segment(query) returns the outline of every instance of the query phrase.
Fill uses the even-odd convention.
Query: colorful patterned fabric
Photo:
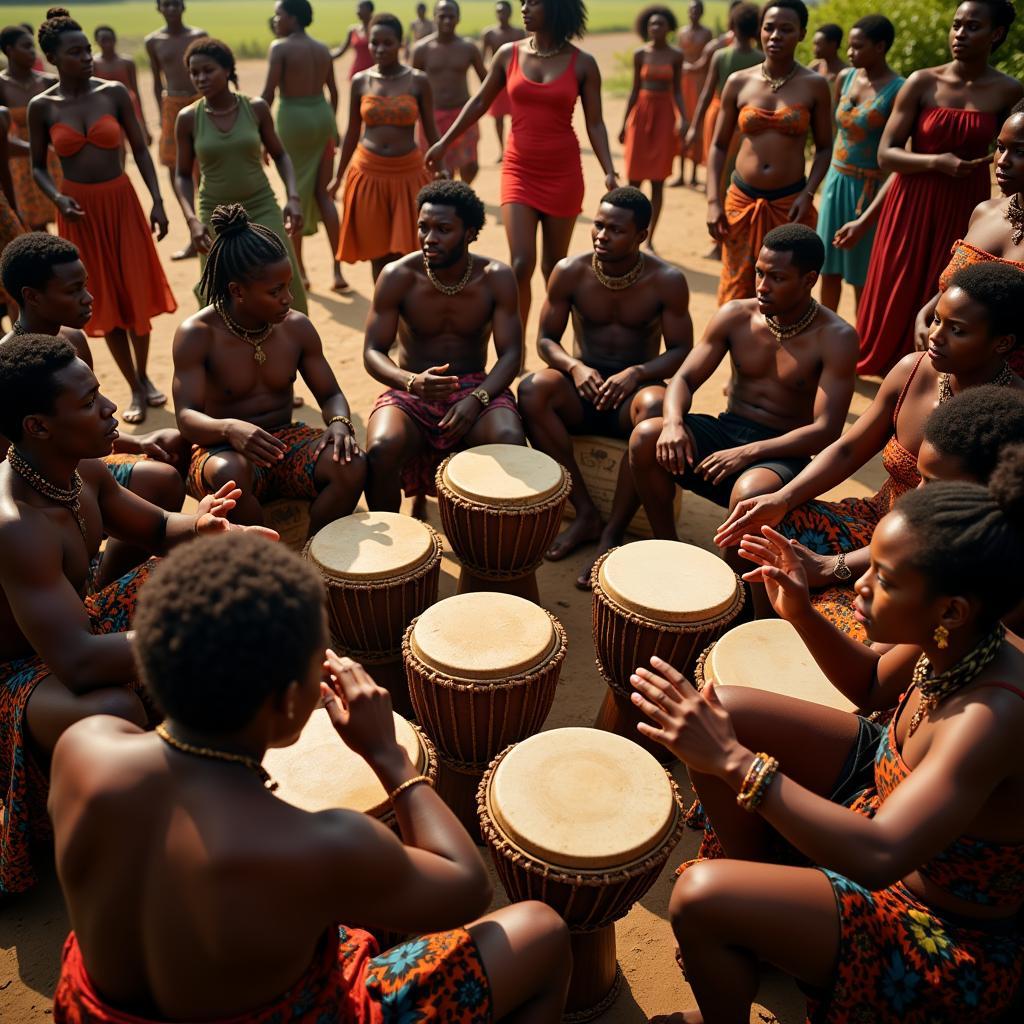
[[[436,496],[435,475],[437,468],[446,455],[458,446],[459,441],[445,436],[438,425],[449,409],[481,386],[486,376],[485,371],[459,377],[459,387],[443,400],[427,401],[402,389],[388,389],[378,397],[371,412],[371,417],[378,409],[393,406],[402,410],[419,428],[425,449],[412,459],[407,460],[402,469],[402,487],[407,496],[422,494]],[[507,389],[493,398],[481,413],[481,419],[496,408],[509,409],[519,415],[512,392]]]
[[[464,928],[423,936],[374,957],[376,942],[368,932],[340,927],[325,934],[306,973],[279,998],[264,1007],[220,1021],[215,1024],[422,1024],[486,1024],[493,1019],[489,984],[476,944]],[[64,945],[60,977],[54,999],[55,1024],[148,1024],[145,1019],[110,1007],[96,991],[86,971],[76,936],[72,931]]]
[[[867,634],[862,624],[853,616],[853,605],[855,594],[852,587],[836,587],[827,588],[812,595],[811,602],[813,607],[827,620],[843,633],[862,643],[868,643]]]
[[[30,158],[11,158],[9,164],[18,209],[26,228],[38,229],[56,220],[56,208],[35,183]],[[9,136],[28,142],[27,107],[10,107],[11,122]],[[58,189],[62,188],[63,176],[61,166],[56,154],[51,147],[47,153],[47,170]]]
[[[478,149],[480,134],[478,125],[474,124],[461,133],[451,144],[445,155],[444,166],[447,171],[453,173],[464,167],[478,162]],[[461,107],[451,108],[435,109],[435,123],[439,138],[443,136],[454,123],[461,112]],[[430,149],[420,121],[416,130],[417,143],[424,153]]]
[[[0,795],[3,801],[3,817],[0,826],[0,894],[24,892],[38,881],[31,861],[32,845],[49,839],[51,832],[46,807],[48,781],[28,749],[25,713],[28,701],[36,686],[51,673],[39,657],[32,655],[0,663]],[[156,561],[151,559],[84,600],[92,634],[103,635],[126,631],[134,611],[139,589],[148,578]]]
[[[299,421],[268,430],[272,435],[286,444],[285,457],[269,469],[253,465],[251,493],[260,502],[284,498],[315,499],[318,493],[315,478],[315,469],[319,457],[315,453],[315,444],[323,436],[324,428],[313,428]],[[228,444],[209,448],[193,445],[187,482],[188,495],[198,500],[215,490],[206,480],[204,473],[207,461],[212,455],[233,450]]]
[[[100,459],[110,472],[116,482],[123,488],[129,488],[133,469],[138,462],[146,460],[146,456],[139,454],[113,453]]]

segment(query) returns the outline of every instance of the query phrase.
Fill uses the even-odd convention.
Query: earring
[[[949,630],[941,624],[935,628],[933,635],[934,642],[941,651],[949,647]]]

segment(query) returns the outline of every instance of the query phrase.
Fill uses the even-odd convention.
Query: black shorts
[[[685,414],[684,425],[693,438],[695,449],[694,468],[707,456],[717,452],[776,437],[782,432],[725,411],[717,416],[702,414]],[[781,487],[792,479],[811,461],[805,457],[767,459],[756,462],[715,485],[689,469],[675,479],[681,486],[723,507],[728,507],[733,487],[742,474],[757,468],[767,469],[778,475]]]
[[[616,408],[598,410],[594,404],[576,391],[582,407],[582,421],[569,429],[570,434],[577,436],[587,435],[628,440],[632,430],[632,425],[627,415],[625,427],[619,417],[624,407],[628,408],[634,397],[638,392],[648,387],[664,386],[664,381],[644,381]],[[616,366],[595,362],[586,363],[599,372],[605,380],[632,365]],[[565,374],[571,385],[577,390],[570,374]]]

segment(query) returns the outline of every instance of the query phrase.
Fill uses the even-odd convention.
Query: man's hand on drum
[[[750,534],[744,536],[739,546],[739,552],[742,557],[755,563],[757,567],[741,577],[748,583],[763,583],[768,598],[777,614],[783,619],[793,622],[810,613],[814,614],[810,598],[807,575],[798,545],[770,527],[761,528],[761,536]]]
[[[652,657],[650,669],[639,667],[629,680],[635,691],[631,696],[632,703],[649,718],[650,722],[640,722],[636,727],[644,736],[661,744],[689,767],[699,772],[725,778],[734,774],[739,766],[749,764],[751,754],[738,741],[729,714],[718,700],[710,681],[700,693],[673,667],[658,657]]]
[[[775,492],[740,501],[718,529],[713,539],[715,544],[722,548],[737,546],[745,535],[758,533],[763,526],[778,526],[789,510],[789,505],[779,492]]]
[[[338,734],[350,748],[360,755],[374,768],[406,755],[396,740],[390,692],[376,684],[360,664],[346,657],[341,657],[328,648],[323,665],[325,680],[321,682],[322,701]]]
[[[456,442],[468,433],[482,413],[484,407],[474,396],[469,396],[451,406],[439,423],[439,428],[446,439]]]
[[[440,366],[431,367],[415,376],[408,388],[413,394],[427,401],[439,401],[447,397],[459,387],[459,377],[446,374],[450,364],[444,364]]]
[[[666,419],[656,445],[656,461],[663,469],[676,476],[680,476],[693,466],[695,457],[692,440],[682,423],[670,423]]]

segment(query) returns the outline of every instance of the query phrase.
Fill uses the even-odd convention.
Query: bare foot
[[[623,537],[610,535],[605,529],[598,540],[598,548],[592,560],[579,575],[575,581],[576,588],[582,591],[591,591],[591,572],[594,565],[601,556],[613,548],[619,546],[623,541]]]
[[[140,379],[145,390],[145,396],[146,404],[151,407],[160,407],[166,405],[167,401],[166,395],[159,390],[147,376],[144,376]]]
[[[334,281],[332,286],[332,290],[342,294],[351,292],[352,288],[345,279],[342,271],[340,265],[335,264],[334,273]]]
[[[183,249],[180,250],[173,253],[171,257],[172,261],[179,261],[198,257],[198,252],[194,244],[190,241],[189,245]]]
[[[140,393],[133,393],[131,401],[127,408],[122,412],[121,419],[125,422],[131,424],[138,424],[143,422],[146,417],[147,397],[144,391]]]
[[[427,519],[427,503],[425,494],[420,493],[414,496],[412,511],[412,517],[425,523]]]
[[[686,181],[682,174],[677,177],[669,182],[668,183],[668,187],[674,188],[683,187],[686,185]]]
[[[557,561],[563,559],[582,546],[598,540],[601,535],[602,526],[600,518],[595,509],[585,514],[578,513],[570,526],[559,535],[545,553],[545,558],[551,561]]]

